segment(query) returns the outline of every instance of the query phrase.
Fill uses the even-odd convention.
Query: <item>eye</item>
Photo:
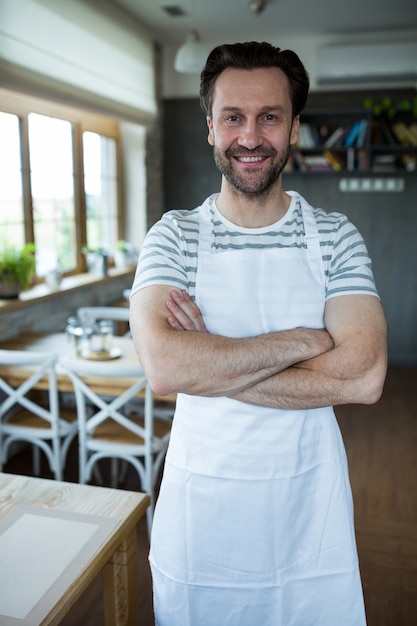
[[[269,122],[273,122],[277,120],[277,116],[274,114],[270,113],[266,115],[265,116],[265,121]]]
[[[236,115],[231,115],[227,117],[227,121],[230,122],[237,122],[239,119],[240,118]]]

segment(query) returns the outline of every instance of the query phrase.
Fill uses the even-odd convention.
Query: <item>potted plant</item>
[[[84,244],[81,251],[86,257],[87,267],[88,271],[99,277],[107,276],[108,266],[108,251],[104,248],[91,248]]]
[[[16,298],[22,290],[26,290],[31,286],[36,269],[35,248],[34,244],[29,243],[20,249],[12,245],[4,245],[0,250],[0,298]]]
[[[131,243],[121,240],[117,242],[115,251],[114,252],[114,263],[117,268],[124,268],[129,267],[136,264],[138,256],[138,253],[135,247]]]

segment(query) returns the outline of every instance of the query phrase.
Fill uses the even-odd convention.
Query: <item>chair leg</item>
[[[55,480],[59,481],[63,481],[63,470],[64,460],[61,461],[61,441],[58,437],[58,439],[54,440],[52,444],[53,447],[52,456],[54,467],[50,469],[54,472]]]
[[[117,458],[113,457],[111,459],[111,481],[110,483],[112,488],[117,488],[119,480],[119,463]]]
[[[104,485],[104,480],[101,471],[99,467],[98,462],[96,462],[93,467],[92,469],[92,473],[94,477],[98,484],[102,486]]]
[[[37,445],[33,444],[32,447],[33,469],[33,475],[39,477],[40,473],[40,467],[41,463],[40,454],[40,449]]]
[[[128,465],[127,461],[120,459],[116,457],[112,457],[111,460],[111,484],[110,482],[112,488],[116,488],[124,482],[126,478],[128,469]]]
[[[122,460],[120,464],[119,477],[119,483],[122,484],[123,484],[126,479],[128,470],[128,462],[124,460]]]

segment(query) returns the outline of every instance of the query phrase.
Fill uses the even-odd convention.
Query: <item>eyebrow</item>
[[[279,105],[272,105],[270,106],[266,105],[261,108],[259,112],[259,113],[274,112],[272,111],[279,112],[285,112],[285,108],[283,106]],[[242,110],[239,106],[225,106],[220,109],[220,112],[224,113],[231,112],[237,113],[235,112],[243,112],[243,108]]]

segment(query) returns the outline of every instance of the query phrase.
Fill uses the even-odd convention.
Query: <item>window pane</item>
[[[117,221],[117,177],[116,154],[116,143],[114,139],[108,138],[92,132],[84,132],[83,137],[83,146],[84,168],[85,177],[84,182],[86,198],[87,216],[87,246],[92,249],[104,248],[111,252],[114,248],[118,238]]]
[[[20,150],[20,138],[19,119],[16,115],[0,112],[0,237],[0,246],[7,244],[15,245],[20,248],[25,244],[24,216],[22,186],[22,178]]]
[[[72,125],[67,121],[32,113],[28,116],[29,130],[29,145],[34,225],[37,256],[37,273],[41,276],[59,265],[64,271],[76,267],[76,244],[73,157]]]

